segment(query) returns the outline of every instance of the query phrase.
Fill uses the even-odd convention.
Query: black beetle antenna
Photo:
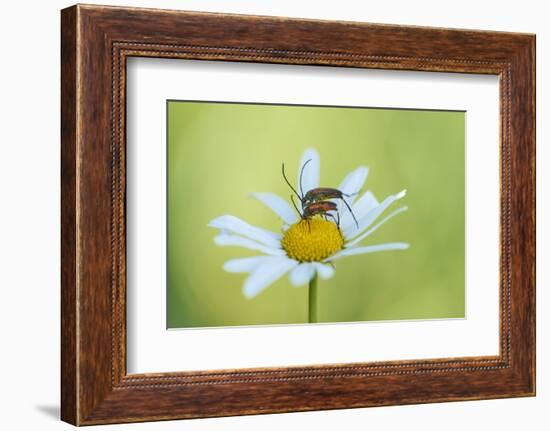
[[[350,206],[344,198],[340,199],[344,202],[353,218],[357,227],[358,229],[359,227],[359,225],[357,220]]]
[[[294,195],[290,195],[291,200],[294,207],[297,212],[302,219],[303,217],[303,216],[301,212],[299,210],[294,199]]]
[[[302,198],[291,184],[286,176],[285,172],[284,163],[282,163],[282,174],[284,179],[287,184],[300,200],[302,200]]]
[[[311,162],[312,159],[308,159],[303,165],[301,169],[299,181],[300,185],[301,197],[302,195],[301,200],[303,200],[304,192],[303,193],[302,179],[305,168],[308,163]]]

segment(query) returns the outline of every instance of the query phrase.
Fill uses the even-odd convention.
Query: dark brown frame
[[[535,35],[307,20],[79,5],[62,10],[61,44],[62,48],[62,150],[62,297],[62,339],[61,418],[76,425],[328,409],[525,396],[535,395]],[[125,66],[128,56],[136,56],[408,70],[492,74],[500,76],[501,136],[501,210],[500,355],[493,357],[469,357],[428,360],[297,367],[130,375],[126,374],[125,269]]]

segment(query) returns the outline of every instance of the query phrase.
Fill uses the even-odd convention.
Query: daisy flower
[[[362,166],[347,174],[338,187],[347,202],[338,199],[332,200],[337,206],[337,214],[330,218],[319,216],[304,218],[303,213],[298,207],[299,214],[288,201],[273,193],[252,193],[252,196],[273,211],[282,221],[281,232],[277,233],[263,228],[251,225],[233,215],[224,215],[216,218],[209,223],[210,227],[219,229],[219,234],[214,240],[218,246],[237,246],[263,253],[258,256],[233,259],[226,262],[222,267],[229,273],[248,273],[243,286],[243,293],[248,298],[252,298],[289,272],[290,283],[297,287],[310,284],[310,321],[314,321],[315,298],[318,278],[325,280],[331,278],[335,273],[334,262],[346,257],[381,251],[406,249],[410,245],[400,242],[371,245],[362,245],[363,241],[389,219],[406,210],[404,206],[395,210],[377,222],[379,218],[391,204],[405,196],[405,190],[390,196],[379,202],[370,190],[359,196],[367,177],[368,171],[367,167]],[[317,150],[309,149],[303,153],[298,173],[298,183],[296,187],[303,194],[320,186],[320,158]]]

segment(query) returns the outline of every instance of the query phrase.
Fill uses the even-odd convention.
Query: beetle
[[[305,213],[310,206],[317,203],[325,203],[332,202],[328,199],[339,199],[343,201],[353,218],[358,229],[359,227],[358,222],[349,204],[344,198],[353,196],[358,193],[350,194],[345,194],[339,189],[324,187],[320,187],[309,190],[304,195],[302,183],[302,179],[305,168],[311,160],[311,158],[304,163],[300,172],[300,177],[299,181],[300,185],[300,195],[290,183],[285,174],[284,163],[282,165],[282,175],[288,185],[300,200],[302,208],[302,212]],[[316,211],[321,211],[322,208],[328,208],[328,206],[314,206]],[[334,203],[334,209],[327,209],[324,211],[337,210],[337,207]],[[319,215],[319,213],[314,215]]]
[[[303,208],[319,202],[330,202],[329,199],[339,199],[343,201],[353,218],[358,229],[358,222],[351,208],[347,202],[343,197],[350,197],[354,195],[345,194],[338,189],[324,187],[320,187],[309,190],[305,195],[302,200],[302,204]]]
[[[325,220],[327,217],[331,217],[338,227],[340,222],[337,204],[333,202],[329,201],[324,201],[322,202],[313,202],[303,208],[303,217],[310,218],[316,215],[321,215],[325,217]],[[335,211],[338,215],[337,219],[334,214],[329,213],[329,211]]]
[[[340,220],[337,204],[331,201],[313,202],[302,208],[302,211],[300,212],[294,200],[294,196],[291,194],[291,200],[296,210],[300,215],[303,220],[308,220],[317,215],[324,216],[325,220],[329,217],[334,221],[337,226],[339,226]],[[333,214],[328,212],[333,211],[339,216],[337,217]]]

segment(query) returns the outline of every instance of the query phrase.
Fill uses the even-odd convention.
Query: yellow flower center
[[[284,249],[289,257],[302,262],[320,261],[327,258],[343,248],[344,240],[341,232],[336,223],[318,218],[311,218],[313,219],[302,220],[292,225],[285,233],[281,242]]]

